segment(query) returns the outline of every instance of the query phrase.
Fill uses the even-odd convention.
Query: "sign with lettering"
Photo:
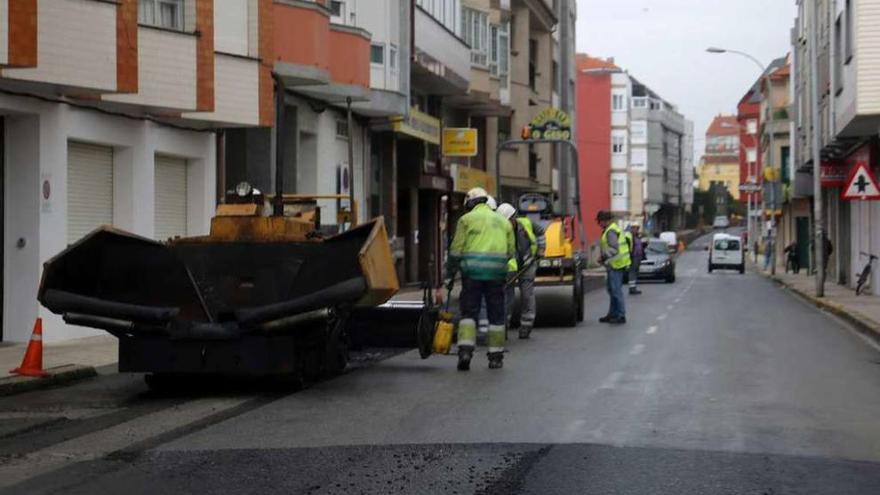
[[[826,188],[841,187],[845,185],[849,174],[849,164],[838,162],[822,162],[820,166],[820,174],[821,186]]]
[[[545,140],[569,140],[572,138],[571,127],[571,120],[569,115],[558,108],[550,107],[542,111],[533,118],[529,123],[526,129],[524,139]]]
[[[409,112],[407,116],[400,116],[392,118],[393,131],[425,141],[432,144],[439,145],[441,137],[441,128],[439,119],[419,111],[413,108]]]
[[[471,128],[444,128],[442,136],[442,152],[444,156],[455,157],[472,157],[478,155],[478,133],[477,129]]]

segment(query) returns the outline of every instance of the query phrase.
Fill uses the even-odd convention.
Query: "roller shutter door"
[[[67,207],[67,243],[73,243],[100,225],[113,225],[113,149],[109,147],[73,142],[68,142]]]
[[[159,240],[165,240],[172,237],[187,235],[187,161],[183,159],[160,155],[155,156],[155,185],[154,224],[155,238]]]

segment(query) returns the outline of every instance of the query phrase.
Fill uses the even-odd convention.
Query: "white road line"
[[[617,384],[623,376],[623,372],[613,372],[603,381],[599,388],[601,390],[612,390],[616,388]]]
[[[674,305],[667,305],[667,310],[672,310],[674,307]]]
[[[682,299],[679,297],[674,300],[674,303],[680,303]]]
[[[636,344],[630,352],[630,355],[637,356],[635,355],[639,355],[644,351],[646,346],[643,344]]]
[[[654,334],[657,332],[658,328],[659,327],[655,325],[649,327],[646,333],[649,334]]]
[[[666,313],[659,315],[657,318],[658,321],[661,321],[666,319],[668,315]]]

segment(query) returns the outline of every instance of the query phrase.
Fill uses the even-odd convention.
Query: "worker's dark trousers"
[[[458,331],[458,347],[474,347],[476,343],[476,324],[482,300],[485,296],[487,315],[489,320],[488,339],[488,349],[490,353],[504,351],[505,309],[504,280],[494,280],[486,281],[463,278],[460,299],[460,306],[461,318]]]

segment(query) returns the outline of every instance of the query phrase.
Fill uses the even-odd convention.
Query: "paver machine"
[[[338,220],[351,228],[331,235],[322,232],[318,200],[337,197],[290,195],[274,200],[284,214],[268,216],[265,198],[246,184],[238,185],[238,204],[220,204],[207,236],[175,238],[162,243],[109,227],[100,227],[46,262],[38,296],[41,303],[68,323],[105,330],[119,339],[119,369],[123,372],[146,372],[150,387],[165,386],[183,376],[204,374],[295,377],[308,381],[324,374],[340,372],[346,365],[349,342],[360,337],[351,332],[372,332],[370,340],[381,342],[384,331],[400,342],[401,331],[381,325],[350,325],[353,313],[385,303],[400,288],[382,218],[352,227],[353,207]],[[404,346],[417,341],[416,325],[425,307],[397,319],[411,335]],[[430,342],[433,322],[424,322],[421,340]]]

